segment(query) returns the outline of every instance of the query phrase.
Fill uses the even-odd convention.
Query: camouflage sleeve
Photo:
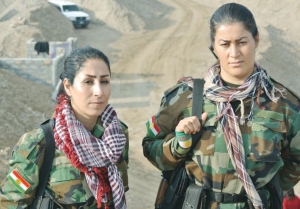
[[[6,177],[2,182],[0,186],[0,208],[7,208],[11,209],[20,208],[26,208],[32,202],[38,182],[39,168],[42,162],[43,158],[43,153],[45,142],[43,139],[44,135],[42,129],[37,129],[23,135],[15,146],[12,153],[12,158],[9,162],[9,169],[7,173]]]
[[[126,143],[124,148],[122,154],[123,159],[125,160],[127,164],[129,164],[129,160],[128,156],[129,150],[129,134],[127,125],[122,121],[120,119],[121,126],[123,131],[126,138]]]
[[[300,179],[300,102],[298,98],[293,97],[288,99],[288,104],[290,105],[286,108],[287,114],[287,119],[289,123],[285,142],[281,151],[281,156],[284,162],[284,165],[280,171],[281,181],[281,186],[283,190],[288,190],[297,184]]]
[[[175,168],[179,163],[181,161],[180,158],[176,157],[174,150],[175,129],[180,120],[183,118],[183,111],[187,106],[191,105],[191,100],[187,99],[191,92],[187,84],[182,83],[175,86],[166,91],[164,96],[161,102],[160,108],[157,114],[151,117],[146,123],[147,133],[143,140],[143,148],[144,156],[156,167],[161,170],[171,170]]]
[[[128,168],[129,160],[129,155],[128,157],[129,149],[129,135],[128,128],[126,124],[120,120],[120,123],[123,131],[126,138],[126,143],[124,147],[121,155],[120,158],[117,163],[118,170],[120,174],[123,181],[123,185],[124,185],[125,192],[129,190],[128,173],[127,171],[129,167]]]

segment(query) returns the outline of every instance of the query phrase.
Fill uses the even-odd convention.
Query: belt
[[[221,203],[233,203],[246,202],[247,200],[247,196],[240,194],[236,194],[220,193],[211,191],[207,191],[207,195],[208,195],[210,201],[215,201]]]

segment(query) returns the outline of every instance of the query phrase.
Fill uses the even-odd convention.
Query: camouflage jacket
[[[300,101],[298,97],[287,89],[287,94],[279,99],[277,103],[272,102],[264,92],[262,92],[259,99],[265,108],[263,112],[255,103],[253,111],[254,115],[252,121],[246,121],[245,125],[240,125],[245,152],[245,158],[246,168],[257,189],[267,184],[277,172],[279,172],[282,190],[287,190],[293,187],[300,179]],[[219,121],[215,121],[217,110],[215,103],[204,97],[203,112],[208,112],[208,117],[206,121],[203,125],[203,133],[201,138],[194,149],[192,158],[186,161],[186,167],[188,174],[195,177],[195,183],[209,188],[216,192],[220,192],[232,194],[240,194],[244,192],[244,189],[237,177],[237,173],[233,166],[226,147],[223,131]],[[192,89],[185,83],[181,83],[166,91],[162,99],[159,111],[147,123],[147,134],[143,140],[143,146],[144,154],[153,165],[161,170],[171,170],[175,168],[181,160],[180,156],[178,157],[174,148],[175,140],[175,128],[181,119],[191,116],[192,100],[187,97],[192,94]],[[210,208],[243,208],[245,203],[226,204],[213,202]],[[245,115],[250,112],[251,102],[249,99],[244,99]],[[235,111],[236,115],[240,116],[239,101]],[[286,88],[275,81],[274,84],[277,88]]]
[[[40,169],[43,162],[44,147],[45,143],[44,134],[41,127],[23,135],[14,148],[12,155],[12,160],[9,161],[9,171],[7,172],[7,176],[0,185],[0,208],[18,209],[25,208],[32,203],[38,183],[39,168]],[[60,150],[56,149],[50,174],[49,182],[46,189],[62,205],[67,209],[73,209],[77,208],[76,204],[84,203],[93,195],[87,185],[84,174],[71,165],[70,160]],[[129,190],[128,183],[128,177],[127,172],[128,166],[128,151],[129,147],[128,128],[124,123],[120,121],[124,133],[126,137],[127,141],[117,165],[119,171],[123,181],[125,191]],[[99,121],[94,128],[92,133],[94,136],[99,138],[102,134],[104,130]],[[22,187],[15,185],[11,179],[12,175],[10,174],[15,174],[25,181]],[[83,208],[96,209],[96,202],[95,200],[92,206]],[[113,205],[112,200],[108,205]]]

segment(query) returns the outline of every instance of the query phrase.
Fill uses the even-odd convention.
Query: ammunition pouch
[[[182,209],[196,209],[200,208],[203,209],[207,208],[206,205],[207,194],[203,188],[204,187],[197,186],[199,185],[191,184],[187,189]]]

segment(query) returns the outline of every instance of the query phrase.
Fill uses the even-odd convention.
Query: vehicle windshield
[[[63,5],[63,10],[64,12],[75,11],[80,11],[80,10],[77,5],[65,5],[64,7]]]

